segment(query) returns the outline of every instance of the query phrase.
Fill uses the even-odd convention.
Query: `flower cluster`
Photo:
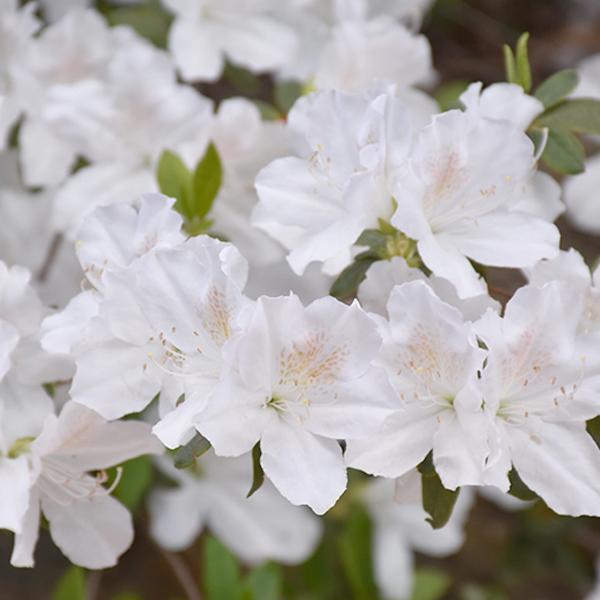
[[[582,105],[600,123],[600,79],[595,58],[582,65],[580,85],[563,75],[532,92],[520,58],[507,83],[468,85],[452,110],[442,110],[426,91],[436,83],[429,42],[416,31],[429,2],[165,0],[159,12],[170,25],[163,50],[125,24],[113,26],[85,2],[8,2],[0,2],[0,482],[0,528],[14,532],[13,566],[31,566],[42,513],[53,540],[72,563],[93,569],[112,566],[133,541],[133,516],[111,493],[118,487],[124,461],[145,455],[173,488],[157,486],[147,495],[151,537],[166,550],[190,547],[205,526],[247,565],[270,559],[295,565],[311,555],[324,531],[320,516],[347,501],[363,505],[374,526],[372,549],[376,581],[385,599],[405,599],[411,592],[411,548],[440,556],[458,549],[474,486],[504,502],[517,481],[559,514],[600,516],[600,451],[585,425],[600,414],[600,277],[574,248],[563,252],[555,220],[565,209],[572,222],[592,232],[600,232],[600,213],[594,198],[600,163],[592,157],[586,174],[569,176],[563,187],[539,165],[561,168],[552,144],[586,130],[577,112]],[[266,107],[244,97],[230,97],[213,106],[210,86],[224,75],[235,79],[240,70],[256,84],[265,73],[279,90],[298,82],[293,107]],[[513,294],[498,293],[490,286],[490,267],[521,269],[527,281]],[[428,509],[432,492],[447,497],[444,519]],[[348,469],[362,472],[358,485],[349,484]]]

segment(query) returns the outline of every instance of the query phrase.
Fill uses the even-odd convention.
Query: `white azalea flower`
[[[577,329],[578,335],[597,335],[600,331],[600,270],[598,266],[591,272],[581,255],[575,249],[571,249],[567,252],[563,251],[554,259],[541,261],[532,268],[525,271],[531,285],[540,286],[553,281],[562,281],[569,284],[572,289],[577,291],[583,306]]]
[[[583,514],[596,515],[600,514],[600,452],[585,428],[585,421],[599,415],[597,359],[586,353],[586,347],[578,344],[576,329],[580,319],[582,299],[572,284],[553,282],[540,287],[528,286],[519,289],[507,305],[503,319],[496,313],[488,312],[475,326],[479,336],[489,348],[487,362],[480,381],[489,423],[488,441],[490,450],[485,462],[484,481],[505,491],[509,488],[508,472],[513,465],[526,485],[534,491],[557,513],[577,516]]]
[[[29,186],[36,187],[57,185],[66,178],[75,162],[78,146],[62,136],[44,117],[55,86],[68,86],[84,80],[104,77],[114,53],[114,42],[111,30],[97,11],[83,8],[74,8],[55,23],[45,29],[24,51],[23,64],[16,75],[17,84],[26,101],[26,117],[19,131],[20,156],[24,182]]]
[[[482,90],[482,83],[474,83],[462,94],[460,98],[468,112],[490,119],[504,121],[511,124],[525,132],[531,124],[544,110],[543,104],[536,98],[525,93],[522,87],[516,84],[502,83],[493,84]],[[561,187],[550,175],[536,170],[532,170],[528,179],[523,182],[521,190],[521,197],[514,205],[514,209],[532,214],[550,222],[555,221],[558,216],[565,211],[565,207],[561,199],[562,193]]]
[[[389,321],[379,320],[383,343],[376,365],[385,368],[395,393],[395,412],[387,418],[382,428],[369,438],[348,442],[345,457],[347,465],[372,474],[393,478],[400,477],[419,464],[433,448],[433,463],[445,487],[453,489],[461,485],[475,485],[481,482],[481,466],[478,462],[484,444],[473,434],[484,425],[481,396],[476,387],[477,375],[483,364],[485,353],[479,349],[470,323],[466,323],[458,310],[442,302],[423,281],[413,281],[394,288],[387,306]]]
[[[38,19],[34,15],[36,7],[34,3],[29,3],[21,8],[18,0],[4,0],[0,5],[0,96],[2,100],[0,104],[0,150],[5,150],[8,134],[22,112],[24,99],[17,88],[15,82],[15,75],[22,67],[23,56],[40,26]]]
[[[451,281],[461,298],[485,293],[485,286],[468,259],[492,266],[515,267],[531,266],[543,258],[551,258],[558,253],[559,232],[554,226],[515,207],[533,167],[533,145],[526,135],[506,122],[489,119],[468,112],[450,111],[437,116],[418,136],[407,163],[396,173],[393,188],[398,207],[391,220],[392,225],[417,242],[418,252],[425,265],[435,274]]]
[[[37,477],[30,493],[21,531],[17,532],[11,562],[16,567],[33,567],[33,554],[38,536],[40,512],[48,519],[51,538],[72,563],[92,569],[106,568],[114,565],[133,540],[133,528],[131,516],[127,509],[110,496],[110,490],[104,487],[102,477],[89,475],[90,471],[103,470],[140,455],[161,452],[161,444],[151,435],[149,425],[135,421],[108,423],[92,411],[69,401],[58,416],[51,414],[46,417],[41,433],[34,441],[24,438],[16,453],[29,459],[35,466]]]
[[[288,119],[290,131],[299,138],[300,156],[275,160],[257,175],[256,186],[260,201],[254,213],[254,223],[284,244],[290,250],[288,261],[298,275],[313,261],[323,262],[325,273],[336,274],[350,262],[352,245],[365,228],[378,228],[378,218],[389,220],[393,213],[393,204],[387,181],[388,167],[404,155],[410,142],[409,115],[402,102],[391,93],[370,96],[337,92],[320,92],[300,99],[290,112]]]
[[[319,515],[333,506],[346,487],[346,471],[341,449],[337,440],[363,437],[375,431],[389,412],[390,390],[383,374],[369,366],[381,342],[375,325],[357,304],[347,306],[330,297],[319,299],[305,308],[296,296],[274,298],[260,297],[243,332],[233,340],[226,353],[232,371],[226,372],[195,427],[210,440],[217,455],[238,456],[247,452],[259,441],[262,452],[261,463],[266,474],[280,492],[294,504],[307,504]]]
[[[387,304],[391,293],[397,285],[417,280],[424,281],[442,301],[458,309],[466,320],[474,321],[481,317],[488,308],[499,310],[499,304],[487,294],[483,294],[469,298],[459,298],[453,285],[447,280],[434,275],[426,276],[422,270],[410,267],[402,257],[395,256],[388,260],[377,261],[369,268],[365,279],[358,288],[358,299],[365,310],[376,313],[383,316],[387,316]]]
[[[113,33],[116,50],[103,79],[90,79],[71,85],[54,87],[45,114],[48,121],[66,139],[70,140],[92,164],[80,170],[57,191],[54,226],[72,239],[83,217],[99,205],[130,201],[144,193],[158,190],[155,175],[156,164],[163,150],[168,149],[180,153],[187,162],[198,161],[205,146],[212,115],[212,103],[190,87],[177,83],[174,70],[167,55],[136,36],[129,29],[117,28]]]
[[[583,97],[600,98],[600,54],[593,54],[580,62],[577,68],[580,80],[578,85],[573,95],[577,97]]]
[[[431,51],[428,40],[422,35],[416,35],[390,17],[383,16],[376,19],[365,21],[349,20],[341,23],[333,29],[330,41],[323,48],[314,78],[314,84],[317,89],[333,89],[343,91],[360,92],[379,82],[395,83],[401,88],[427,82],[432,76]]]
[[[376,479],[370,483],[361,495],[374,524],[372,550],[375,579],[383,598],[387,600],[406,600],[411,597],[413,584],[414,552],[436,557],[445,557],[458,551],[464,542],[464,532],[463,528],[473,501],[473,495],[469,489],[462,489],[449,522],[441,529],[434,529],[426,521],[427,516],[419,501],[412,503],[398,503],[395,499],[395,485],[392,480]]]
[[[177,0],[161,0],[166,8],[173,12],[175,17],[169,33],[169,47],[183,79],[213,81],[219,78],[223,70],[226,58],[232,62],[255,72],[260,72],[272,70],[286,63],[296,50],[297,40],[292,29],[276,16],[277,1],[263,0],[251,3],[241,0],[203,0],[199,1]]]
[[[180,485],[176,488],[154,491],[149,499],[150,531],[155,540],[163,547],[172,551],[179,551],[189,547],[206,527],[223,543],[245,563],[253,565],[268,560],[273,560],[286,564],[298,564],[307,559],[318,543],[322,530],[319,520],[307,510],[289,504],[275,489],[269,481],[265,481],[259,490],[250,497],[246,497],[251,484],[252,466],[248,456],[232,459],[219,458],[210,452],[198,461],[193,472],[174,469],[167,461],[159,461],[159,468]]]
[[[140,198],[138,210],[128,204],[117,205],[98,208],[84,220],[78,232],[76,247],[77,257],[88,282],[92,288],[74,297],[63,311],[46,319],[42,326],[44,348],[51,353],[69,354],[76,343],[84,337],[86,328],[90,320],[97,315],[105,287],[104,279],[107,273],[118,273],[133,265],[140,257],[156,248],[175,246],[186,240],[181,230],[183,220],[172,208],[175,201],[158,194],[146,194]]]
[[[576,228],[593,235],[597,235],[600,231],[600,212],[596,198],[598,187],[600,183],[600,154],[587,159],[584,173],[568,177],[564,180],[564,193],[567,210],[567,216]]]

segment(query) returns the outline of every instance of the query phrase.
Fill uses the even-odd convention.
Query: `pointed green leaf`
[[[510,488],[508,493],[521,500],[527,501],[539,499],[538,498],[537,494],[528,488],[528,487],[522,480],[515,469],[513,467],[509,473]]]
[[[222,164],[216,146],[212,143],[210,143],[203,157],[198,164],[193,175],[193,198],[190,208],[191,213],[190,218],[203,218],[209,212],[221,186],[222,180]]]
[[[118,7],[109,9],[105,15],[108,21],[111,26],[118,26],[123,25],[131,27],[140,35],[149,40],[157,46],[161,48],[166,48],[167,44],[168,33],[173,17],[157,3],[152,6],[142,6]]]
[[[583,146],[576,136],[567,131],[555,130],[550,130],[548,136],[542,159],[550,168],[558,173],[565,174],[577,174],[583,172],[585,168],[585,152]]]
[[[240,570],[235,558],[227,548],[214,538],[209,536],[205,540],[203,556],[202,579],[206,594],[207,600],[237,600],[241,592]]]
[[[266,564],[256,568],[249,573],[244,582],[244,592],[253,600],[279,600],[281,593],[283,582],[281,568],[274,564]]]
[[[460,489],[452,491],[445,488],[442,483],[433,465],[431,453],[430,453],[418,467],[419,471],[422,476],[422,496],[423,508],[430,516],[427,520],[434,529],[438,529],[446,525],[453,511]]]
[[[506,78],[507,82],[515,84],[519,84],[519,82],[516,64],[514,54],[511,47],[504,43],[503,49],[505,68]]]
[[[191,193],[191,174],[185,164],[179,156],[170,150],[164,150],[161,155],[157,167],[156,176],[159,188],[162,193],[177,200],[174,208],[185,217],[189,218],[190,214],[189,209],[189,200]]]
[[[539,128],[547,127],[553,130],[561,130],[579,133],[584,133],[600,135],[600,100],[588,98],[576,98],[562,101],[543,113],[536,121],[534,125]]]
[[[548,78],[538,86],[534,93],[535,97],[543,103],[546,108],[552,107],[569,95],[576,87],[579,81],[579,77],[577,73],[574,69],[566,69],[558,72]]]
[[[183,469],[191,467],[195,464],[197,458],[201,456],[209,450],[211,446],[210,442],[199,433],[196,433],[194,437],[186,444],[177,450],[174,456],[174,466],[179,469]]]
[[[261,457],[261,453],[260,442],[257,442],[252,450],[253,476],[252,483],[250,489],[247,494],[247,498],[250,498],[261,487],[264,482],[264,472],[260,461]]]
[[[52,600],[86,600],[86,589],[85,574],[83,569],[75,566],[71,566],[66,571],[59,579],[52,594]]]
[[[345,529],[339,539],[339,550],[343,568],[347,579],[353,592],[355,600],[370,600],[377,597],[373,574],[371,551],[371,537],[372,533],[370,520],[364,509],[358,505],[353,505],[351,513],[345,525]]]
[[[302,84],[296,81],[285,81],[278,84],[275,88],[274,98],[276,107],[284,114],[287,114],[297,99],[302,95],[303,91]]]
[[[415,571],[414,577],[412,594],[410,600],[438,600],[443,597],[451,586],[451,578],[445,573],[436,569],[428,568],[420,568]]]
[[[121,466],[123,470],[120,480],[115,490],[113,495],[131,510],[135,510],[140,504],[153,481],[153,471],[152,462],[149,456],[140,456],[125,462]]]
[[[365,278],[369,268],[378,258],[367,252],[358,255],[353,263],[343,270],[333,284],[330,290],[331,295],[339,299],[348,299],[355,296],[359,286]]]
[[[528,54],[528,49],[529,33],[523,33],[518,40],[516,48],[516,64],[517,76],[520,84],[527,93],[531,90],[532,82],[532,77]]]

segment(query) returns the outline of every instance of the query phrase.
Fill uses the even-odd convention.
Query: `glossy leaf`
[[[174,456],[174,466],[179,469],[183,469],[191,467],[195,464],[197,458],[201,456],[209,450],[211,446],[210,442],[199,433],[196,433],[194,437],[186,444],[177,450]]]
[[[260,442],[257,442],[253,448],[252,453],[253,475],[251,487],[247,494],[247,498],[251,497],[254,493],[260,489],[264,482],[264,472],[260,461],[261,457],[261,453]]]
[[[51,600],[86,600],[86,589],[85,574],[82,568],[75,566],[71,566],[66,571],[59,579],[51,596]]]
[[[542,159],[550,168],[558,173],[565,174],[577,174],[583,172],[585,168],[585,153],[582,145],[575,135],[567,131],[553,130],[549,130],[548,137]]]
[[[577,73],[574,69],[566,69],[558,72],[548,78],[538,86],[534,93],[535,97],[543,103],[546,108],[552,107],[569,95],[576,87],[579,81],[579,77]]]
[[[448,521],[452,514],[460,489],[452,491],[445,488],[442,483],[434,467],[430,453],[418,468],[422,476],[422,500],[424,509],[430,516],[426,519],[434,529],[442,528]]]
[[[210,536],[206,538],[204,546],[202,570],[202,578],[207,600],[236,600],[240,597],[241,590],[240,571],[236,560],[229,550],[216,539]]]
[[[190,218],[202,218],[206,216],[210,210],[221,186],[222,180],[222,164],[216,146],[212,143],[210,143],[203,157],[197,165],[193,175],[193,199],[190,205]]]
[[[552,108],[543,113],[536,121],[534,125],[540,128],[547,127],[553,130],[557,130],[600,135],[600,100],[589,98],[578,98],[565,100],[557,104]]]

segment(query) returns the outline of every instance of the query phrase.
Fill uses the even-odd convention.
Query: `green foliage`
[[[283,114],[287,114],[295,102],[303,93],[303,87],[299,82],[290,80],[278,83],[275,88],[274,93],[274,101],[275,105]]]
[[[463,92],[467,89],[469,82],[464,80],[454,80],[443,84],[434,92],[434,97],[442,111],[461,108],[461,103],[459,98]]]
[[[224,71],[224,78],[228,81],[242,94],[248,96],[255,96],[260,91],[260,82],[257,76],[248,70],[228,62],[227,61]]]
[[[174,466],[179,469],[183,469],[191,467],[195,465],[197,459],[209,450],[211,446],[210,442],[199,433],[196,433],[192,439],[186,444],[177,450],[174,456]]]
[[[207,600],[234,600],[239,598],[241,593],[241,583],[240,570],[235,558],[226,547],[214,538],[210,536],[206,538],[204,546],[202,571],[204,587],[206,592]]]
[[[528,55],[528,47],[529,33],[523,33],[518,40],[514,53],[510,46],[504,45],[503,49],[507,81],[521,86],[527,92],[531,91],[532,82],[532,78]]]
[[[579,77],[576,71],[572,69],[565,69],[554,74],[548,78],[538,86],[534,93],[535,97],[542,102],[546,109],[551,108],[571,93],[576,87],[579,81]]]
[[[70,566],[59,579],[52,593],[51,600],[86,600],[86,587],[85,574],[82,568],[75,566]]]
[[[247,494],[247,498],[251,497],[264,483],[264,472],[260,461],[261,457],[261,453],[260,442],[257,442],[252,450],[252,462],[253,466],[252,471],[252,484]]]
[[[577,174],[585,171],[585,152],[582,144],[574,134],[567,131],[559,130],[549,130],[545,147],[542,156],[542,160],[554,171],[561,174]]]
[[[160,48],[166,48],[167,44],[168,32],[172,21],[172,17],[167,11],[162,8],[160,2],[154,1],[149,4],[141,4],[137,6],[107,7],[104,11],[106,19],[111,26],[116,26],[123,25],[132,27],[138,34],[147,39]]]
[[[521,479],[514,467],[509,473],[510,488],[508,493],[519,499],[527,501],[538,499],[538,496],[531,490],[528,487]]]
[[[125,462],[121,466],[123,470],[121,478],[113,494],[120,501],[131,510],[135,510],[140,504],[151,484],[153,480],[153,468],[150,456],[140,456]]]
[[[446,525],[453,511],[460,489],[452,491],[445,488],[442,483],[434,467],[431,452],[418,467],[422,477],[422,500],[424,509],[430,516],[426,519],[434,529],[439,529]]]
[[[358,505],[353,505],[343,531],[339,538],[339,551],[343,569],[352,590],[354,600],[371,600],[377,597],[377,593],[373,575],[371,552],[371,542],[372,536],[370,520],[364,509]]]
[[[414,576],[413,588],[410,600],[438,600],[443,597],[451,586],[451,580],[449,576],[440,570],[429,568],[416,569]]]
[[[535,126],[539,128],[547,127],[551,130],[557,130],[568,131],[578,133],[586,133],[600,135],[600,100],[588,98],[572,99],[564,100],[544,112],[541,116],[536,119]]]
[[[389,259],[395,256],[401,256],[406,260],[409,266],[416,267],[422,266],[418,255],[415,241],[407,237],[385,221],[380,220],[378,229],[365,230],[355,242],[355,246],[368,247],[366,251],[359,253],[351,264],[342,271],[331,287],[330,294],[339,299],[349,299],[355,295],[359,286],[363,281],[370,266],[376,261]]]
[[[330,290],[331,295],[339,299],[348,299],[354,296],[359,286],[365,278],[369,268],[378,258],[374,257],[367,251],[356,256],[353,263],[343,270],[334,282]]]
[[[163,151],[157,167],[156,176],[160,191],[176,200],[174,207],[184,218],[185,228],[189,235],[197,235],[208,230],[212,223],[207,217],[217,196],[221,186],[223,174],[222,164],[217,150],[214,144],[210,142],[205,153],[192,173],[178,155],[169,150]]]
[[[275,564],[268,563],[258,567],[249,573],[243,584],[241,596],[241,600],[278,600],[281,596],[282,585],[283,581],[281,569]]]
[[[112,600],[143,600],[142,596],[139,594],[135,592],[131,592],[127,591],[128,592],[121,592],[116,595],[112,597]]]

